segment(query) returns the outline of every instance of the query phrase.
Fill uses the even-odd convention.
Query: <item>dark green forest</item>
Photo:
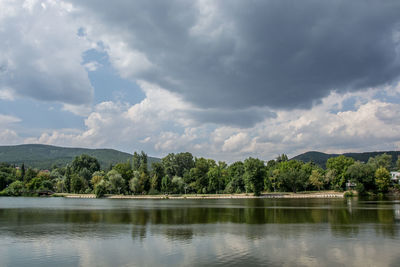
[[[48,169],[52,169],[56,167],[62,167],[72,162],[75,157],[84,154],[94,157],[98,160],[102,169],[107,169],[111,165],[126,161],[132,159],[132,154],[126,153],[111,149],[98,149],[76,148],[70,148],[36,144],[24,144],[26,145],[4,146],[0,146],[0,162],[19,165],[20,167],[23,162],[25,167],[29,167],[43,170]],[[159,161],[161,159],[149,157],[149,166],[153,162]]]
[[[323,168],[327,167],[326,166],[326,163],[328,159],[333,157],[337,157],[341,155],[352,158],[356,161],[366,162],[370,159],[369,158],[377,156],[385,153],[392,156],[392,165],[395,165],[397,159],[399,155],[400,157],[400,151],[395,151],[373,152],[352,153],[336,154],[328,154],[316,151],[310,151],[296,156],[291,159],[299,160],[305,162],[313,162]]]
[[[360,194],[386,193],[390,190],[398,190],[399,185],[392,184],[390,170],[400,169],[400,158],[393,164],[392,154],[380,154],[369,158],[367,162],[356,161],[352,158],[342,155],[327,159],[325,169],[312,162],[303,162],[295,159],[289,160],[285,154],[280,155],[276,159],[265,162],[256,158],[249,158],[229,164],[221,161],[217,162],[211,159],[193,157],[189,152],[175,154],[171,153],[160,160],[149,164],[149,158],[145,152],[135,153],[127,160],[111,165],[106,169],[102,169],[98,159],[90,155],[84,154],[77,156],[69,163],[62,167],[54,166],[49,170],[41,170],[28,167],[23,164],[18,166],[8,163],[1,163],[0,168],[0,187],[1,195],[15,196],[20,195],[36,195],[43,191],[63,193],[95,193],[98,198],[108,194],[133,194],[137,195],[152,194],[191,194],[252,193],[259,196],[262,192],[292,192],[330,190],[343,191],[347,189],[347,183],[351,183],[354,188]]]

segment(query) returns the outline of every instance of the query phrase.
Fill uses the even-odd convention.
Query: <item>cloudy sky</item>
[[[164,156],[170,152],[190,151],[195,155],[233,162],[251,156],[269,160],[282,153],[292,156],[311,150],[334,152],[400,150],[400,4],[399,0],[333,0],[329,1],[313,0],[218,1],[208,0],[138,0],[134,1],[80,0],[63,1],[47,0],[0,0],[0,145],[34,143],[95,148],[112,148],[128,152],[143,150],[152,156]]]

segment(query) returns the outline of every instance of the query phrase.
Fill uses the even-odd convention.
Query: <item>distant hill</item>
[[[342,154],[330,154],[314,151],[310,151],[296,156],[291,159],[294,159],[299,160],[305,162],[309,162],[311,161],[315,163],[324,168],[325,168],[327,160],[332,157],[336,157],[340,155]],[[352,153],[345,153],[341,155],[354,158],[356,161],[367,162],[370,157],[374,157],[381,154],[385,153],[391,155],[392,155],[392,165],[395,165],[396,162],[399,155],[400,155],[400,151],[383,151],[379,152],[374,152]]]
[[[132,155],[130,154],[111,149],[97,149],[75,148],[69,148],[46,145],[34,144],[26,144],[28,145],[4,146],[0,146],[0,162],[4,162],[12,164],[20,165],[23,163],[29,167],[41,169],[50,169],[53,165],[64,166],[69,163],[71,163],[74,158],[82,154],[87,154],[98,159],[102,169],[107,169],[110,165],[131,160]],[[149,166],[153,162],[161,160],[157,158],[148,157]]]

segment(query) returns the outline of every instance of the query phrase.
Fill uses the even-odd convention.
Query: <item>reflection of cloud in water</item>
[[[159,226],[148,226],[144,239],[133,239],[128,233],[120,234],[108,239],[90,238],[77,238],[66,240],[47,241],[48,243],[41,247],[42,240],[38,239],[25,245],[19,244],[22,249],[19,253],[24,254],[30,249],[42,249],[41,253],[49,256],[41,261],[51,263],[61,262],[58,266],[68,265],[93,266],[157,266],[161,265],[178,266],[195,266],[220,264],[227,266],[241,265],[296,266],[335,266],[339,265],[354,266],[387,266],[391,264],[399,265],[399,258],[392,258],[397,254],[399,246],[396,240],[387,240],[375,236],[373,231],[368,227],[364,229],[358,239],[337,238],[330,235],[329,230],[315,234],[311,228],[299,227],[300,234],[289,237],[281,238],[281,233],[290,225],[269,225],[264,228],[272,228],[260,233],[260,237],[255,239],[247,238],[245,225],[230,225],[218,224],[209,226],[210,231],[206,231],[203,227],[199,228],[195,225],[184,227],[192,229],[193,236],[185,240],[171,238],[164,234]],[[2,266],[7,266],[7,257],[13,256],[14,252],[6,250],[0,253]],[[63,256],[59,254],[69,255],[74,261],[63,261]],[[0,242],[3,248],[4,238]],[[296,228],[295,224],[289,228]],[[32,266],[39,266],[38,262]],[[274,232],[277,234],[265,234]]]
[[[151,226],[147,228],[146,238],[133,240],[135,244],[141,244],[144,251],[157,251],[160,258],[167,257],[172,265],[182,266],[193,265],[204,265],[218,263],[225,265],[241,265],[239,264],[277,266],[286,264],[300,266],[324,266],[347,265],[356,266],[375,265],[384,266],[389,264],[393,255],[397,253],[399,246],[395,240],[386,241],[383,237],[377,237],[373,228],[369,227],[363,227],[358,238],[348,238],[344,236],[332,236],[328,226],[319,226],[320,229],[315,232],[313,227],[304,225],[279,225],[253,226],[258,233],[258,238],[248,238],[254,233],[245,225],[227,224],[207,225],[209,226],[200,225],[184,226],[185,231],[191,228],[192,237],[185,239],[178,239],[165,233],[179,231],[179,227],[171,227],[174,229],[164,229],[160,226]],[[292,232],[297,230],[298,234],[287,235],[287,232]]]
[[[349,265],[353,266],[400,265],[400,258],[396,256],[400,250],[398,214],[400,204],[389,202],[351,202],[351,213],[347,201],[298,201],[294,202],[282,201],[188,201],[156,201],[152,202],[140,201],[105,201],[101,200],[101,209],[80,208],[75,210],[70,206],[66,210],[48,207],[37,209],[22,209],[18,207],[0,210],[0,266],[19,265],[39,266],[43,265],[116,266],[156,266],[160,265],[179,266],[221,265],[324,266]]]

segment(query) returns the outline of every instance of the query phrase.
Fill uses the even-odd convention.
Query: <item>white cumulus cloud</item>
[[[91,102],[93,97],[93,90],[85,67],[81,65],[82,53],[90,48],[92,44],[83,37],[77,35],[80,24],[72,15],[73,6],[62,1],[2,1],[0,10],[6,10],[0,13],[0,48],[1,52],[0,59],[0,88],[8,88],[17,95],[45,101],[56,101],[71,104],[81,104]],[[0,97],[10,99],[9,91],[2,90]]]

